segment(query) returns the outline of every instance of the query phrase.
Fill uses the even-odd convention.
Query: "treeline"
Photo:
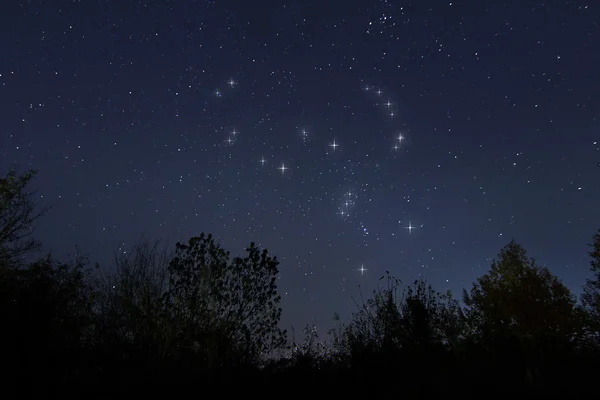
[[[590,248],[591,276],[584,287],[580,301],[547,269],[537,264],[515,240],[503,247],[488,271],[463,293],[462,304],[450,292],[439,293],[421,279],[407,286],[387,273],[369,298],[356,300],[357,310],[345,325],[336,316],[326,338],[319,337],[315,329],[307,326],[301,339],[279,328],[281,298],[277,292],[278,260],[252,242],[242,256],[233,257],[210,235],[201,234],[170,249],[144,238],[129,250],[117,252],[111,274],[79,256],[65,264],[49,255],[32,262],[23,261],[41,247],[31,236],[36,221],[44,214],[27,190],[35,171],[20,175],[11,171],[0,182],[0,277],[1,347],[5,398],[27,397],[35,392],[47,396],[74,396],[92,398],[115,398],[147,394],[208,396],[218,389],[220,394],[257,394],[283,396],[306,394],[368,394],[398,395],[407,398],[434,398],[444,395],[486,398],[515,394],[533,397],[576,397],[595,394],[600,355],[600,231],[593,236]]]

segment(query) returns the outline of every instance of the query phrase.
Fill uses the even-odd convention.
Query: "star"
[[[266,159],[263,157],[262,156],[260,162],[262,166],[264,166],[266,162]]]
[[[358,269],[361,273],[361,275],[364,275],[365,272],[369,270],[365,268],[364,269],[364,265],[360,265],[362,266]]]
[[[278,169],[282,172],[282,176],[285,172],[285,171],[289,169],[289,168],[286,167],[284,163],[283,162],[279,168]]]
[[[339,144],[336,143],[335,138],[332,143],[328,146],[332,147],[333,151],[335,151],[338,146],[339,148]]]
[[[236,82],[232,77],[228,82],[228,85],[233,88],[234,87],[235,87],[237,83]]]
[[[401,142],[402,142],[403,139],[404,141],[404,138],[402,134],[399,134],[397,138],[398,141]]]
[[[409,220],[409,225],[405,228],[408,229],[409,233],[411,233],[413,229],[417,229],[416,228],[414,225],[413,227],[411,223]]]
[[[214,93],[217,98],[218,98],[222,97],[222,94],[220,90],[218,89],[216,89]]]
[[[385,104],[388,108],[392,107],[393,103],[392,105],[391,101],[388,100]]]

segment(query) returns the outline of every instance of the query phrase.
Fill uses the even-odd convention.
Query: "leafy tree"
[[[191,238],[187,244],[177,243],[175,256],[169,264],[169,292],[165,298],[172,317],[177,323],[179,340],[182,345],[204,356],[209,365],[220,365],[235,360],[256,361],[262,353],[285,344],[285,331],[281,331],[278,327],[282,309],[278,307],[281,298],[277,291],[278,260],[269,255],[267,250],[261,250],[253,243],[247,248],[245,257],[236,257],[230,261],[230,253],[221,248],[210,235],[202,235]]]
[[[570,338],[574,328],[573,322],[575,299],[568,288],[556,277],[551,274],[547,268],[538,266],[535,261],[527,256],[525,249],[513,240],[500,251],[499,259],[493,261],[490,272],[477,279],[472,288],[470,294],[465,293],[464,298],[473,327],[478,334],[509,332],[522,338],[539,337],[551,334],[566,338]]]
[[[4,178],[0,180],[0,265],[14,264],[18,258],[26,254],[39,250],[41,244],[30,237],[34,230],[35,223],[49,208],[38,208],[31,192],[25,190],[38,171],[31,170],[19,177],[14,170],[10,170]]]
[[[595,341],[600,341],[600,229],[594,236],[592,244],[589,245],[592,249],[589,253],[591,259],[590,263],[592,271],[594,275],[592,279],[587,279],[581,297],[582,303],[590,319],[589,323]]]
[[[545,353],[554,352],[569,346],[577,332],[577,315],[575,311],[575,299],[567,287],[563,284],[545,268],[539,266],[527,256],[525,249],[513,240],[500,251],[498,259],[493,261],[490,271],[476,280],[469,294],[464,290],[464,301],[471,332],[471,338],[488,349],[502,359],[510,357],[516,374],[520,365],[524,367],[524,372],[531,383],[541,361],[536,363]],[[519,364],[519,358],[523,360],[523,364]]]

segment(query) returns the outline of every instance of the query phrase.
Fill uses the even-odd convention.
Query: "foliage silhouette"
[[[32,193],[26,190],[37,173],[35,170],[31,170],[20,176],[13,170],[9,170],[5,178],[0,181],[0,264],[16,263],[20,257],[40,249],[40,243],[32,238],[36,221],[48,211],[48,207],[38,207]]]
[[[437,292],[423,279],[417,280],[410,286],[401,291],[401,281],[387,273],[387,288],[374,290],[372,298],[358,305],[359,310],[354,314],[350,324],[345,328],[343,340],[351,353],[355,352],[381,350],[392,352],[398,350],[412,351],[418,349],[425,352],[436,346],[440,350],[448,350],[457,346],[464,330],[464,320],[460,306],[450,292],[443,294]]]
[[[534,260],[528,257],[524,248],[513,240],[501,250],[497,260],[493,261],[490,272],[478,278],[470,292],[464,291],[465,314],[468,322],[470,339],[479,344],[486,357],[500,363],[511,361],[513,365],[514,379],[519,379],[524,376],[531,385],[538,378],[545,354],[569,347],[578,334],[578,315],[575,308],[576,302],[569,289],[545,268],[537,265]]]
[[[261,251],[253,242],[246,250],[246,257],[236,257],[230,261],[230,253],[221,248],[210,234],[191,238],[187,244],[177,243],[175,255],[169,265],[169,290],[164,297],[170,317],[178,322],[177,341],[188,351],[205,351],[204,357],[209,366],[222,366],[226,363],[256,362],[264,352],[283,346],[285,342],[285,331],[280,330],[278,326],[282,310],[278,307],[281,298],[277,291],[278,260],[269,255],[267,249]]]
[[[232,257],[209,235],[202,234],[176,246],[174,251],[143,237],[130,249],[116,253],[113,273],[98,275],[85,258],[77,255],[71,263],[60,263],[49,255],[26,266],[21,257],[40,245],[30,238],[30,225],[40,216],[25,189],[34,171],[19,178],[14,173],[0,183],[3,238],[0,242],[0,314],[3,318],[2,348],[5,364],[11,366],[3,377],[37,383],[13,387],[22,393],[33,387],[61,386],[64,393],[83,395],[78,388],[89,388],[86,397],[140,396],[142,388],[152,391],[165,383],[171,391],[201,384],[203,389],[241,387],[247,392],[263,393],[273,383],[293,387],[296,395],[309,394],[318,386],[338,389],[338,394],[357,395],[363,388],[370,395],[399,395],[405,398],[439,398],[442,394],[476,398],[519,393],[532,396],[562,395],[572,397],[593,393],[596,371],[600,369],[599,334],[600,231],[594,236],[590,254],[593,277],[586,282],[579,306],[567,288],[545,268],[538,266],[514,240],[501,249],[489,272],[478,278],[468,293],[465,289],[462,306],[449,292],[439,293],[422,278],[407,286],[387,272],[370,298],[354,302],[358,308],[345,326],[336,313],[328,341],[319,336],[315,326],[306,325],[303,339],[294,337],[289,347],[284,347],[287,333],[279,328],[281,298],[277,292],[278,260],[251,243],[242,257]]]
[[[600,345],[600,230],[593,236],[593,242],[589,246],[593,248],[589,253],[591,259],[590,263],[591,269],[594,275],[592,279],[587,279],[581,297],[582,304],[587,314],[591,339],[596,345]]]
[[[99,293],[95,306],[97,322],[97,343],[103,350],[104,358],[109,354],[112,358],[110,362],[144,356],[146,370],[151,370],[170,355],[169,340],[170,321],[166,318],[163,301],[163,297],[168,289],[168,267],[172,254],[166,247],[160,247],[160,241],[153,242],[142,236],[134,246],[126,251],[122,249],[115,254],[115,269],[113,273],[98,277],[96,281]]]
[[[369,373],[381,377],[401,374],[413,384],[409,390],[390,389],[393,393],[418,396],[435,395],[442,387],[449,388],[452,380],[448,370],[452,359],[452,353],[458,350],[464,329],[464,320],[460,306],[449,291],[443,294],[437,292],[423,279],[415,280],[411,286],[403,287],[402,282],[388,273],[379,280],[386,280],[386,287],[373,290],[373,297],[356,305],[359,309],[353,315],[349,323],[343,331],[340,346],[350,367],[359,377]],[[432,387],[430,380],[434,380],[438,383]]]
[[[356,303],[358,310],[353,314],[350,322],[344,331],[343,338],[344,344],[351,358],[361,359],[363,355],[384,350],[392,352],[400,346],[400,330],[401,314],[400,307],[402,299],[400,291],[401,281],[387,273],[386,280],[387,286],[383,288],[379,287],[373,291],[373,297],[365,301],[361,295],[361,303]]]
[[[34,375],[38,376],[38,382],[68,383],[84,372],[84,361],[90,359],[86,352],[93,344],[93,307],[96,293],[91,277],[92,269],[84,257],[76,256],[72,263],[60,263],[49,255],[25,267],[7,267],[0,269],[0,313],[4,322],[2,332],[3,361],[12,367],[4,374],[15,379]]]

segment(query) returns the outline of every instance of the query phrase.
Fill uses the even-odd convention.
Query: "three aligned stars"
[[[278,168],[277,166],[277,168],[281,173],[283,175],[290,169],[283,161]],[[335,138],[332,143],[329,144],[329,148],[330,146],[334,152],[340,145],[337,143]],[[267,160],[263,155],[259,161],[260,165],[264,167],[267,162]],[[230,136],[226,141],[229,145],[233,144],[233,138]],[[235,131],[233,136],[235,137]]]
[[[388,99],[388,100],[382,103],[376,103],[379,104],[383,104],[385,107],[385,111],[392,120],[396,115],[396,109],[395,105],[392,101]],[[377,97],[381,98],[384,94],[383,90],[380,88],[376,88],[372,86],[368,85],[364,86],[364,91],[373,93],[378,96]]]

